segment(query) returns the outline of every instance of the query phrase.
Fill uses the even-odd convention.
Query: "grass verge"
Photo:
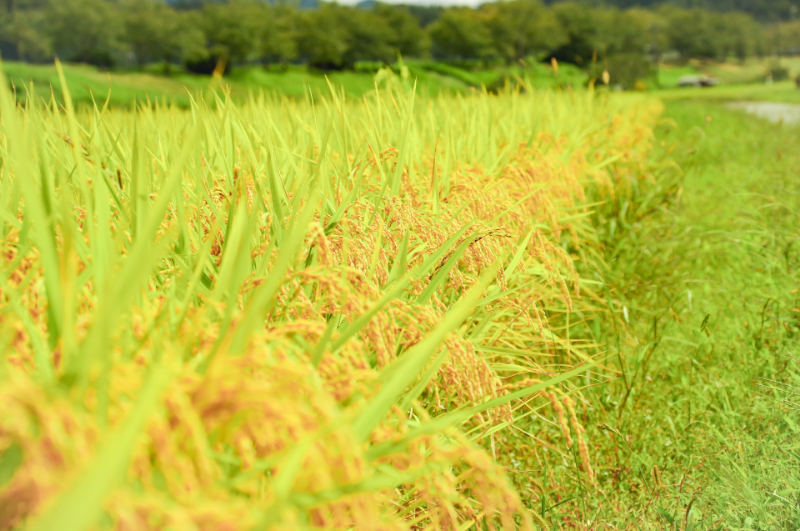
[[[623,207],[601,228],[609,245],[607,272],[609,304],[616,316],[613,327],[606,327],[602,342],[610,346],[612,358],[619,352],[621,378],[588,393],[586,418],[599,465],[600,486],[586,506],[574,508],[589,525],[611,525],[619,529],[796,529],[800,521],[800,441],[793,389],[800,383],[796,355],[800,345],[798,312],[800,183],[798,179],[800,130],[768,124],[741,113],[701,102],[672,102],[658,136],[686,173],[672,204],[665,202],[644,218]]]

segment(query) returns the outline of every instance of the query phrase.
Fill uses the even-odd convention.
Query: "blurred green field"
[[[791,103],[800,103],[800,92],[792,81],[785,81],[770,85],[762,84],[732,85],[725,85],[712,88],[677,88],[655,91],[653,92],[664,101],[681,100],[700,100],[721,102],[726,101],[771,101]]]
[[[319,72],[299,66],[290,66],[281,70],[271,70],[255,66],[237,68],[221,80],[175,70],[169,75],[161,74],[159,65],[138,71],[102,71],[92,66],[80,64],[64,64],[64,71],[74,102],[89,103],[94,99],[101,104],[106,101],[113,106],[130,106],[134,100],[169,103],[182,107],[189,107],[192,96],[215,90],[229,91],[233,99],[241,101],[261,92],[294,98],[303,98],[310,92],[316,96],[330,93],[329,82],[350,97],[359,98],[374,89],[376,72],[370,70]],[[526,78],[534,88],[547,88],[559,85],[583,86],[587,80],[584,72],[572,65],[562,65],[555,74],[550,66],[539,64],[521,66],[469,69],[431,61],[418,60],[406,63],[410,80],[416,80],[419,94],[426,95],[465,93],[475,90],[501,88],[507,78],[513,83],[518,78]],[[54,95],[58,101],[64,101],[55,65],[37,65],[18,62],[5,62],[4,70],[15,88],[18,99],[25,99],[30,92],[36,97],[48,100]],[[392,70],[401,71],[400,65],[394,65]]]
[[[767,73],[771,66],[780,66],[788,69],[790,79],[800,75],[800,57],[785,57],[781,58],[751,58],[742,63],[735,61],[731,61],[723,63],[717,62],[703,62],[694,60],[684,64],[659,64],[658,77],[660,87],[665,89],[676,88],[681,77],[689,75],[706,75],[717,78],[722,85],[743,84],[763,84]]]
[[[168,103],[185,108],[190,105],[191,97],[213,91],[229,92],[233,99],[241,101],[261,92],[293,98],[304,98],[310,93],[317,97],[330,93],[329,82],[350,97],[360,98],[373,89],[379,64],[366,66],[353,71],[318,72],[299,66],[290,66],[280,70],[254,66],[237,68],[222,79],[190,74],[175,68],[168,76],[158,64],[138,71],[102,71],[92,66],[68,63],[64,68],[66,79],[72,89],[72,97],[78,104],[91,103],[93,98],[101,104],[107,101],[112,106],[130,106],[135,100]],[[767,84],[762,81],[771,60],[748,60],[742,65],[732,63],[703,65],[695,61],[682,65],[660,64],[657,74],[659,88],[650,91],[663,100],[696,99],[725,101],[738,100],[764,100],[800,103],[800,92],[791,80]],[[507,81],[513,86],[521,79],[526,79],[530,88],[545,89],[559,86],[584,87],[588,80],[586,72],[573,65],[562,63],[556,73],[549,65],[535,64],[480,67],[459,66],[428,60],[414,60],[406,63],[409,82],[417,81],[418,93],[428,95],[463,94],[476,90],[501,90]],[[3,65],[21,101],[32,91],[37,98],[64,100],[54,65],[39,65],[8,61]],[[703,74],[718,78],[721,85],[711,88],[677,88],[681,76]],[[800,74],[800,58],[782,58],[780,64],[788,68],[791,79]],[[391,68],[398,73],[402,68],[396,64]]]
[[[665,88],[677,87],[680,77],[692,75],[700,75],[701,73],[696,67],[688,64],[686,65],[673,65],[661,64],[658,69],[657,76],[659,86]]]
[[[93,98],[101,103],[107,100],[113,105],[129,105],[135,100],[146,100],[172,103],[181,107],[189,107],[191,96],[215,89],[228,87],[233,98],[244,99],[253,91],[273,92],[293,97],[302,97],[308,88],[313,92],[328,92],[326,77],[299,69],[290,69],[284,72],[270,72],[262,69],[252,68],[237,70],[222,81],[209,77],[177,72],[170,75],[159,75],[149,72],[103,72],[92,66],[76,64],[66,64],[63,69],[71,91],[73,100],[77,102],[91,102]],[[4,69],[16,89],[18,97],[29,92],[32,82],[34,96],[49,99],[52,93],[60,102],[64,100],[54,65],[34,65],[16,62],[4,63]],[[343,88],[348,95],[361,96],[373,87],[372,75],[354,72],[335,72],[327,75],[331,82]],[[456,84],[439,83],[433,78],[428,81],[428,88],[436,91],[448,88],[464,89]]]
[[[800,57],[772,59],[747,60],[744,64],[730,63],[712,63],[703,65],[695,60],[685,65],[661,65],[659,69],[659,83],[661,88],[652,92],[665,101],[687,99],[698,99],[712,101],[732,101],[741,100],[764,101],[774,101],[792,103],[800,103],[800,92],[793,81],[800,73]],[[716,78],[721,82],[719,86],[708,88],[678,88],[678,80],[684,75],[706,75]],[[770,66],[776,64],[788,69],[789,79],[768,84],[763,80]]]

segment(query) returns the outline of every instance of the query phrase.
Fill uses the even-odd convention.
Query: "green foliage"
[[[599,38],[599,26],[595,20],[595,10],[589,9],[583,4],[578,2],[568,1],[555,4],[552,9],[565,32],[567,40],[560,46],[553,49],[551,55],[559,61],[582,65],[588,65],[597,60],[597,45]]]
[[[557,48],[568,40],[563,28],[553,11],[545,8],[539,0],[509,0],[495,3],[487,3],[482,6],[492,37],[494,52],[507,62],[517,61],[527,57],[540,55]]]
[[[540,0],[507,0],[485,3],[480,8],[399,6],[379,2],[357,7],[324,2],[316,9],[301,9],[289,2],[246,0],[165,3],[161,0],[64,0],[16,0],[0,5],[0,51],[5,57],[33,62],[48,62],[54,55],[69,61],[86,62],[104,67],[137,67],[174,75],[182,66],[194,73],[210,74],[223,64],[225,74],[259,63],[274,72],[291,70],[290,65],[301,63],[318,71],[354,70],[357,64],[371,63],[372,72],[401,58],[423,60],[432,57],[464,70],[478,68],[486,72],[478,81],[428,68],[421,74],[433,79],[435,73],[471,86],[504,85],[506,80],[512,81],[521,61],[572,63],[585,70],[590,80],[603,79],[607,70],[613,85],[629,88],[652,85],[654,67],[664,60],[723,62],[734,59],[741,63],[756,55],[800,52],[796,22],[765,27],[743,12],[713,12],[701,7],[684,8],[670,3],[653,9],[599,7],[572,0],[545,6]]]
[[[656,8],[660,5],[674,5],[680,7],[698,7],[715,12],[725,12],[738,11],[743,12],[762,22],[773,23],[777,21],[788,21],[794,19],[800,10],[800,2],[796,0],[604,0],[602,4],[623,9],[634,7]],[[559,0],[547,0],[547,3],[553,3]]]
[[[766,46],[768,49],[773,50],[779,55],[797,55],[800,51],[800,20],[795,21],[780,23],[773,26],[772,31],[767,35]]]
[[[741,13],[732,13],[716,14],[700,9],[685,9],[670,7],[665,7],[659,12],[666,21],[666,33],[670,48],[674,50],[685,60],[692,58],[724,60],[732,56],[742,60],[755,53],[764,51],[763,29],[749,17]]]
[[[38,62],[48,60],[52,57],[53,45],[52,39],[46,30],[47,24],[47,13],[37,10],[18,10],[7,14],[0,21],[0,38],[7,43],[12,43],[14,50],[20,59],[32,62]]]
[[[410,14],[406,10],[389,6],[379,6],[372,10],[355,9],[335,4],[324,3],[318,10],[309,10],[299,14],[299,31],[297,37],[297,44],[300,56],[311,66],[330,69],[348,68],[352,69],[358,61],[375,61],[385,63],[393,62],[399,53],[410,57],[424,54],[427,47],[425,36]]]
[[[428,28],[432,43],[432,53],[437,57],[454,60],[473,59],[485,60],[496,54],[493,44],[492,36],[486,15],[468,8],[454,8],[446,10],[439,19]]]
[[[389,30],[385,37],[390,46],[404,57],[420,57],[425,55],[430,47],[429,37],[422,29],[418,21],[408,8],[392,6],[388,4],[377,3],[375,7],[375,14],[388,25]]]
[[[177,63],[192,62],[205,57],[207,53],[204,31],[197,25],[197,17],[190,13],[174,11],[158,0],[123,0],[120,5],[122,10],[125,27],[125,39],[128,44],[137,64],[141,66],[155,62]]]
[[[53,50],[62,60],[88,63],[103,66],[112,66],[120,61],[126,49],[126,44],[123,37],[123,21],[120,13],[113,5],[104,0],[62,0],[51,4],[46,12],[46,33],[52,40]]]
[[[299,55],[310,65],[315,66],[341,67],[344,55],[347,51],[347,36],[346,29],[338,18],[341,10],[338,6],[325,4],[319,10],[303,12],[299,19],[298,42]]]
[[[663,39],[660,34],[660,19],[652,12],[640,10],[631,10],[623,11],[604,8],[590,9],[578,3],[568,2],[554,6],[554,11],[559,20],[566,29],[567,36],[566,43],[554,51],[552,56],[560,61],[580,64],[587,68],[592,79],[599,80],[604,70],[609,72],[611,83],[632,89],[637,82],[650,79],[653,71],[652,64],[657,61],[664,47]]]
[[[260,39],[261,48],[259,52],[262,62],[285,64],[296,59],[298,55],[298,22],[294,14],[294,10],[283,4],[277,4],[268,15],[269,24],[265,24],[261,31]]]
[[[252,61],[258,57],[261,33],[267,13],[267,8],[263,3],[246,0],[233,0],[226,3],[211,2],[204,4],[201,14],[200,22],[207,40],[208,54],[212,57],[227,62],[240,63]]]
[[[622,88],[632,89],[637,87],[637,83],[643,83],[645,84],[651,80],[654,74],[653,65],[645,55],[641,53],[627,53],[622,52],[608,56],[606,60],[606,67],[610,77],[610,83],[624,87]],[[594,78],[599,78],[596,72]]]
[[[784,81],[789,79],[789,71],[788,67],[783,65],[780,62],[776,61],[769,64],[767,74],[768,78],[773,82],[777,82]]]

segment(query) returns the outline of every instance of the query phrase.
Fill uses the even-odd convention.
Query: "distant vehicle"
[[[690,75],[681,77],[678,81],[678,87],[712,87],[718,85],[719,81],[715,78],[703,75]]]

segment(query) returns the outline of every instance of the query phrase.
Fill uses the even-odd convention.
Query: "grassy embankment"
[[[93,97],[101,106],[107,99],[111,105],[130,106],[134,100],[164,101],[186,108],[190,105],[191,97],[224,86],[236,101],[245,101],[250,95],[262,92],[295,98],[305,98],[309,91],[318,98],[329,94],[328,81],[341,88],[348,97],[360,98],[375,88],[375,71],[313,72],[304,67],[290,66],[284,71],[273,71],[258,67],[237,67],[221,82],[206,76],[195,75],[177,70],[170,75],[160,74],[157,66],[140,71],[103,72],[92,66],[76,64],[63,65],[73,102],[91,103]],[[487,87],[502,86],[504,78],[525,77],[532,87],[544,89],[560,84],[584,85],[586,75],[573,65],[565,65],[556,73],[547,65],[519,66],[485,69],[474,71],[437,62],[419,60],[405,63],[410,77],[417,80],[419,95],[464,94]],[[22,98],[32,81],[37,97],[49,100],[52,92],[58,101],[64,102],[55,65],[34,65],[8,61],[3,68]]]
[[[224,87],[236,101],[246,101],[251,94],[263,92],[295,98],[307,97],[309,91],[316,97],[323,97],[329,92],[326,77],[349,97],[359,98],[373,90],[375,82],[375,71],[365,70],[322,73],[291,65],[284,71],[271,70],[253,66],[234,69],[222,82],[204,76],[188,74],[176,68],[171,75],[162,75],[160,66],[153,65],[140,71],[122,71],[104,72],[90,66],[73,64],[64,66],[66,78],[72,89],[72,99],[80,104],[91,103],[93,97],[101,104],[108,100],[112,106],[130,106],[134,100],[166,101],[187,109],[193,96]],[[659,88],[650,92],[662,99],[761,100],[800,102],[800,92],[790,80],[767,85],[763,81],[764,74],[773,60],[750,60],[742,63],[702,63],[694,61],[686,65],[660,65],[658,71]],[[419,93],[428,95],[469,93],[487,87],[492,90],[500,89],[507,78],[513,83],[524,77],[528,86],[539,90],[567,84],[577,88],[587,85],[586,73],[573,65],[561,64],[557,73],[547,65],[539,64],[470,69],[433,61],[413,60],[406,63],[410,78],[417,80]],[[30,83],[34,82],[34,91],[39,98],[49,99],[52,91],[58,101],[64,101],[54,65],[34,65],[12,62],[5,64],[5,70],[22,97]],[[676,89],[680,76],[706,74],[720,79],[721,85],[711,89]],[[792,77],[800,75],[800,58],[783,58],[780,63],[788,68]]]
[[[602,472],[610,481],[592,495],[590,504],[573,508],[594,521],[628,529],[796,529],[800,523],[800,426],[793,386],[800,385],[797,354],[800,343],[800,180],[800,129],[784,128],[705,102],[672,102],[658,137],[675,146],[673,155],[686,174],[671,206],[632,205],[604,226],[604,238],[610,243],[605,281],[612,287],[608,296],[618,315],[617,329],[605,329],[601,342],[622,353],[624,375],[609,386],[595,388],[586,420],[592,440],[605,442],[596,448]]]
[[[587,492],[566,466],[535,473],[545,495],[540,511],[553,529],[562,528],[674,530],[726,529],[795,530],[800,523],[800,419],[796,394],[800,385],[800,191],[800,128],[777,126],[706,100],[670,102],[656,137],[682,170],[682,178],[663,170],[652,173],[656,180],[624,198],[607,202],[595,225],[605,246],[606,268],[596,277],[609,287],[604,293],[615,318],[587,323],[595,340],[607,349],[608,359],[617,360],[620,377],[583,391],[582,414],[597,466],[598,488]],[[582,322],[571,333],[581,334]]]

